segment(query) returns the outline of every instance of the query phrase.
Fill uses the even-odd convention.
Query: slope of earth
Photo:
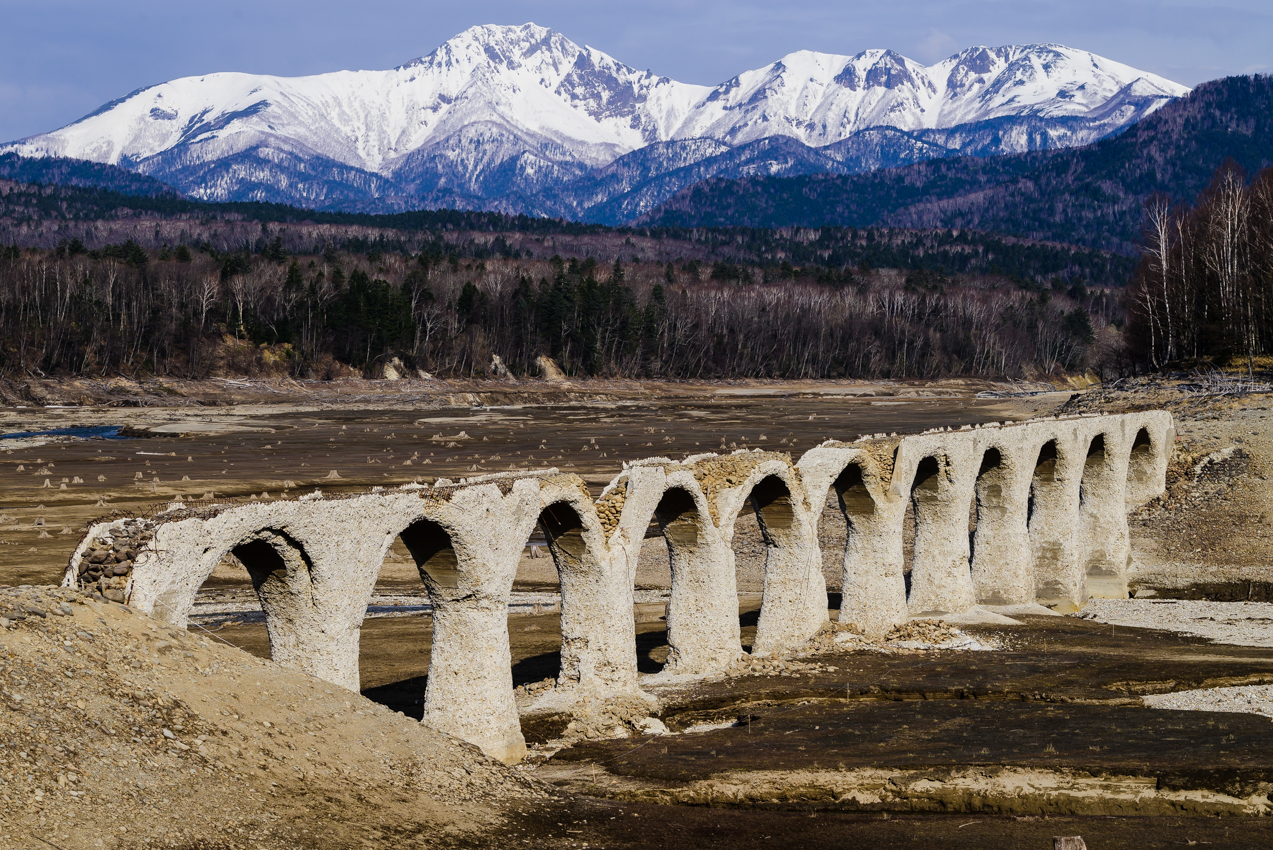
[[[0,591],[0,845],[9,848],[126,848],[162,846],[184,848],[358,848],[472,845],[478,832],[500,824],[515,805],[545,799],[535,783],[484,757],[474,748],[325,682],[272,665],[196,633],[174,630],[124,608],[64,589],[26,587]]]
[[[903,168],[847,177],[823,175],[783,178],[758,176],[739,180],[710,180],[689,188],[636,221],[649,226],[849,226],[952,227],[982,229],[1133,253],[1141,220],[1140,205],[1147,196],[1162,191],[1179,200],[1191,199],[1207,185],[1216,169],[1230,157],[1250,173],[1273,164],[1273,76],[1229,77],[1204,84],[1120,134],[1083,147],[987,159],[967,158],[937,160]]]

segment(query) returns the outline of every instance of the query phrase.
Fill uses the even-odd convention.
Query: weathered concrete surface
[[[525,752],[513,694],[506,611],[519,558],[536,524],[542,527],[562,582],[562,648],[559,691],[580,697],[639,694],[632,598],[641,543],[653,522],[668,542],[673,585],[668,617],[669,661],[661,675],[713,674],[725,670],[742,654],[732,540],[739,511],[755,511],[768,552],[754,654],[779,653],[809,640],[827,621],[826,589],[819,566],[817,520],[832,491],[848,526],[840,620],[877,635],[910,616],[965,613],[978,604],[1078,607],[1089,597],[1124,597],[1130,564],[1126,512],[1161,493],[1174,431],[1169,413],[1054,419],[825,443],[793,462],[785,454],[757,451],[650,459],[626,466],[593,503],[581,478],[552,470],[514,473],[328,499],[316,492],[298,499],[189,509],[176,504],[157,516],[95,524],[72,556],[64,583],[108,591],[154,617],[184,627],[197,593],[218,562],[230,552],[246,565],[261,601],[275,661],[342,686],[358,689],[358,636],[385,554],[397,536],[411,552],[434,607],[434,637],[423,720],[510,762]],[[915,517],[914,556],[907,570],[902,531],[908,508]]]

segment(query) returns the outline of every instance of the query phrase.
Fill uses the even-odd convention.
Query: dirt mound
[[[484,756],[474,748],[333,685],[282,668],[195,633],[187,633],[77,591],[46,587],[0,589],[0,846],[82,848],[182,847],[197,848],[400,847],[426,836],[430,846],[481,843],[477,833],[502,823],[506,806],[545,795],[540,786]]]

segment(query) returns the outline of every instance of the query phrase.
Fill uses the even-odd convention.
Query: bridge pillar
[[[1036,458],[1032,477],[1028,528],[1033,565],[1036,602],[1065,612],[1077,610],[1086,599],[1086,584],[1079,558],[1079,486],[1082,478],[1084,446],[1075,426],[1057,430],[1053,438],[1044,441]]]
[[[562,645],[558,686],[578,688],[582,693],[598,696],[637,691],[637,667],[631,585],[627,583],[626,564],[606,547],[605,534],[581,480],[573,477],[559,484],[549,482],[540,497],[544,507],[539,519],[560,578]]]
[[[868,636],[879,637],[907,618],[906,589],[904,576],[902,525],[906,502],[902,496],[889,496],[880,475],[877,459],[860,447],[833,444],[820,446],[806,453],[798,463],[810,507],[826,506],[828,492],[833,489],[847,526],[846,548],[843,555],[841,604],[837,614],[838,622],[858,628]]]
[[[1082,477],[1079,502],[1081,545],[1079,549],[1081,567],[1085,578],[1087,598],[1125,599],[1128,595],[1128,581],[1131,559],[1126,500],[1129,455],[1131,448],[1131,436],[1111,427],[1095,436],[1090,443]]]
[[[762,590],[762,601],[752,653],[758,655],[775,654],[800,645],[817,633],[828,620],[826,585],[821,569],[821,553],[817,538],[817,525],[809,510],[806,493],[788,467],[766,459],[760,463],[744,485],[733,492],[726,490],[716,496],[722,536],[732,541],[734,524],[741,504],[738,497],[743,495],[757,517],[766,551]]]
[[[513,581],[525,542],[540,512],[539,480],[515,479],[506,495],[494,484],[480,484],[456,491],[450,500],[429,510],[430,517],[412,523],[400,535],[419,567],[433,606],[434,634],[422,721],[478,746],[491,757],[509,763],[521,760],[526,751],[513,692],[508,613]]]
[[[667,619],[670,650],[665,671],[674,674],[704,674],[726,669],[742,655],[733,552],[718,534],[697,487],[690,491],[688,481],[680,486],[671,482],[655,511],[655,518],[667,542],[671,561],[672,587]]]
[[[940,450],[930,450],[909,472],[911,477],[910,496],[914,508],[915,536],[908,607],[911,616],[927,615],[931,613],[956,613],[968,610],[976,601],[969,563],[968,515],[976,478],[969,451],[953,451],[954,446],[944,444]],[[897,479],[895,470],[895,484],[906,479]]]
[[[983,453],[975,491],[976,505],[976,525],[972,545],[971,573],[978,603],[992,605],[1017,605],[1034,603],[1035,595],[1028,524],[1032,463],[1038,451],[1034,446],[1009,445],[1005,441],[989,448]]]

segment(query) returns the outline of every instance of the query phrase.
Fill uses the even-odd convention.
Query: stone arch
[[[1130,453],[1124,448],[1121,452],[1117,434],[1112,431],[1099,431],[1087,443],[1079,491],[1080,567],[1084,584],[1079,603],[1091,596],[1102,598],[1126,598],[1130,555],[1126,517],[1127,465]]]
[[[915,465],[909,488],[910,501],[914,512],[915,530],[908,607],[912,615],[965,611],[975,603],[969,563],[969,540],[967,530],[968,508],[973,480],[961,481],[954,459],[946,451],[925,453]]]
[[[691,491],[684,483],[674,482],[665,488],[653,512],[653,517],[668,546],[672,580],[672,587],[667,619],[669,652],[664,671],[675,674],[712,672],[727,667],[741,654],[736,581],[728,548],[717,533],[701,491]]]
[[[547,498],[537,520],[557,571],[560,585],[562,642],[558,680],[560,686],[578,686],[588,691],[609,692],[634,688],[636,678],[635,628],[632,610],[631,591],[626,582],[626,574],[609,554],[594,506],[580,492]]]
[[[277,529],[265,529],[253,533],[229,550],[246,568],[265,614],[272,659],[286,666],[302,669],[306,667],[306,632],[319,625],[313,603],[311,562],[302,545],[284,531]]]
[[[1069,445],[1054,435],[1049,435],[1035,453],[1028,506],[1028,523],[1035,589],[1035,600],[1041,605],[1071,610],[1081,604],[1084,584],[1077,563],[1075,526],[1078,518],[1078,477],[1072,471],[1074,456]]]
[[[1123,417],[1129,427],[1136,429],[1129,451],[1127,484],[1125,498],[1128,509],[1139,507],[1165,492],[1167,467],[1175,439],[1175,432],[1170,415],[1163,412],[1151,412]]]
[[[245,567],[264,614],[271,659],[281,665],[349,687],[346,655],[329,638],[327,624],[315,601],[313,563],[304,543],[287,528],[272,526],[245,530],[232,528],[217,541],[210,541],[203,550],[202,567],[194,582],[172,586],[156,597],[155,608],[170,615],[179,612],[182,619],[186,617],[199,590],[226,555],[232,555]],[[357,688],[355,665],[352,686]]]
[[[1138,428],[1133,439],[1128,460],[1127,491],[1127,499],[1129,503],[1140,503],[1143,498],[1141,494],[1154,491],[1154,487],[1158,463],[1158,457],[1161,453],[1161,449],[1157,447],[1148,427],[1143,426]]]
[[[415,594],[422,590],[429,603],[430,612],[411,622],[419,627],[419,632],[402,643],[403,656],[412,655],[416,672],[399,681],[375,686],[376,695],[366,694],[372,699],[409,716],[426,710],[429,683],[434,680],[433,657],[437,642],[436,628],[438,588],[458,588],[460,581],[459,561],[451,541],[451,531],[434,517],[420,516],[418,505],[392,505],[380,519],[379,528],[368,536],[363,571],[348,561],[340,565],[341,572],[351,577],[361,572],[362,607],[356,614],[358,641],[366,624],[367,610],[385,580],[396,582],[392,586],[395,593]],[[394,552],[397,543],[405,550],[405,562],[401,551]],[[412,575],[419,580],[418,586],[410,579]]]
[[[981,454],[972,502],[975,526],[970,537],[970,569],[978,603],[992,605],[1017,605],[1034,602],[1034,590],[1029,551],[1028,516],[1028,491],[1030,480],[1021,476],[1015,456],[1006,446],[990,445]]]
[[[975,565],[979,542],[985,547],[984,534],[980,542],[977,532],[983,529],[992,517],[1003,512],[1007,508],[1005,504],[1008,474],[1007,464],[1000,449],[993,445],[983,450],[977,472],[973,498],[970,506],[973,525],[970,535],[971,558]]]
[[[744,505],[750,507],[756,517],[766,550],[762,591],[762,602],[752,652],[759,655],[770,654],[802,643],[814,634],[827,620],[826,583],[822,576],[815,527],[804,503],[804,493],[794,481],[788,480],[789,468],[777,469],[762,467],[750,476],[740,489]]]
[[[819,513],[814,519],[819,523],[825,510],[837,511],[845,523],[845,536],[841,564],[841,595],[838,622],[853,626],[872,636],[882,635],[907,617],[901,522],[908,500],[892,493],[886,473],[882,471],[878,453],[853,444],[828,443],[811,450],[802,456],[797,466],[806,494],[806,503]],[[811,522],[814,546],[820,546],[821,536],[816,524]]]
[[[1080,490],[1080,504],[1091,501],[1097,497],[1097,490],[1106,483],[1102,479],[1107,464],[1106,451],[1106,435],[1102,433],[1097,433],[1089,440],[1085,454],[1084,467]]]
[[[390,535],[390,540],[395,536],[400,537],[414,560],[421,577],[432,598],[434,588],[458,588],[460,575],[458,560],[452,542],[451,534],[438,522],[420,517],[405,527],[396,535]]]
[[[906,582],[903,571],[900,518],[879,493],[879,478],[872,465],[865,459],[855,459],[844,465],[831,484],[847,530],[843,562],[841,601],[838,622],[856,626],[872,637],[884,633],[906,617]]]

